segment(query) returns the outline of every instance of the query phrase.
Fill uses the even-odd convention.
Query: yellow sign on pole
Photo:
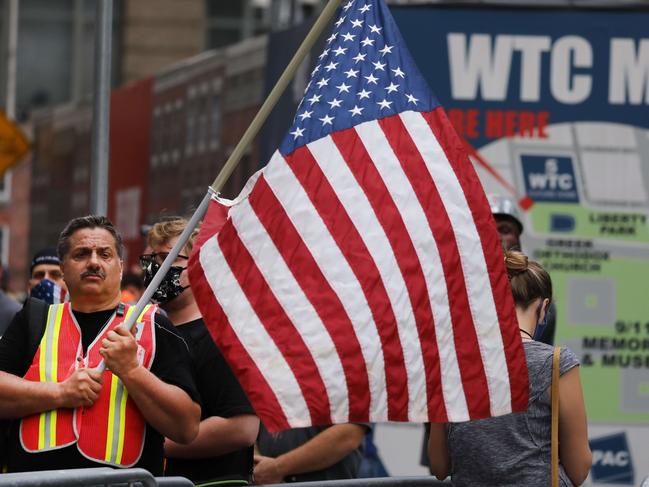
[[[18,125],[11,121],[2,113],[0,113],[0,178],[10,168],[26,155],[30,149],[30,144],[27,138]]]

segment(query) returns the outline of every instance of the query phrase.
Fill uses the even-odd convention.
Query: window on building
[[[167,164],[172,164],[173,153],[174,145],[174,117],[173,106],[171,103],[167,103],[165,107],[164,122],[164,139],[166,159]]]
[[[209,86],[208,82],[203,82],[196,87],[196,95],[197,93],[196,104],[197,123],[196,132],[196,149],[198,153],[202,153],[207,149],[209,142],[209,128],[210,108],[209,104],[210,100],[209,95]]]
[[[32,109],[63,103],[91,95],[93,78],[95,0],[20,0],[19,5],[19,21],[18,32],[16,113],[18,119],[24,118]],[[115,68],[119,55],[118,45],[120,40],[117,29],[122,20],[120,2],[117,2],[113,13],[114,27],[112,52]],[[8,25],[8,0],[0,0],[0,33],[4,43]],[[0,54],[0,99],[4,99],[6,72],[6,50],[3,45]],[[113,80],[118,81],[119,69],[113,69]]]
[[[8,225],[0,225],[0,264],[4,266],[8,265],[9,259],[9,234],[10,230]]]
[[[237,27],[232,28],[220,27],[216,27],[208,31],[207,46],[211,49],[226,46],[238,42],[241,38],[240,29]]]
[[[171,121],[170,122],[172,126],[172,159],[176,164],[180,159],[182,143],[182,125],[178,122],[181,120],[180,115],[182,114],[183,100],[181,99],[176,99],[174,103],[174,107]]]
[[[199,104],[198,111],[198,122],[197,145],[197,151],[200,153],[204,152],[206,148],[208,139],[208,111],[209,107],[207,103],[206,104],[207,98],[205,97],[201,97],[202,102]]]
[[[161,136],[161,151],[160,160],[163,166],[164,165],[168,164],[171,156],[170,152],[172,148],[171,145],[171,128],[170,126],[172,122],[170,114],[171,108],[171,103],[166,103],[163,110],[162,109],[160,118],[161,122],[160,130]]]
[[[258,15],[266,13],[267,17],[263,20],[269,25],[271,25],[273,30],[282,30],[301,23],[306,19],[313,15],[317,10],[319,5],[323,6],[325,2],[322,0],[272,0],[269,8],[264,12],[257,12]]]
[[[211,109],[210,118],[210,150],[214,150],[218,148],[220,139],[221,119],[221,115],[220,98],[218,94],[213,94],[211,100],[210,111]]]
[[[206,0],[206,9],[207,15],[206,26],[207,30],[206,35],[207,48],[216,48],[228,45],[268,30],[270,18],[269,14],[270,6],[270,0],[242,0],[238,1]]]
[[[158,106],[154,110],[153,118],[151,144],[152,148],[151,153],[151,163],[152,167],[156,167],[159,163],[160,154],[162,149],[162,121],[161,110]]]
[[[0,179],[0,202],[7,202],[10,200],[11,192],[11,171],[6,171],[4,175]]]
[[[186,104],[186,123],[185,146],[185,155],[188,157],[193,154],[196,137],[196,108],[195,97],[191,89]]]
[[[245,9],[244,5],[245,1],[231,2],[225,2],[221,0],[207,0],[207,9],[208,17],[232,17],[236,18],[242,16]]]

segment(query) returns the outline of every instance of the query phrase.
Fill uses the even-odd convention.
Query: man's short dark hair
[[[69,241],[72,234],[81,229],[88,228],[101,228],[106,230],[113,236],[117,253],[120,259],[123,257],[123,244],[121,236],[117,231],[112,223],[107,217],[92,215],[76,218],[70,221],[61,233],[57,245],[57,252],[60,260],[63,261],[70,249],[70,245]]]

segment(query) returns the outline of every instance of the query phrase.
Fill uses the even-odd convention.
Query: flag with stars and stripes
[[[46,278],[44,278],[30,290],[30,297],[39,299],[49,304],[62,304],[70,299],[66,290],[56,283]]]
[[[370,421],[453,422],[504,414],[527,409],[527,370],[500,244],[484,192],[453,128],[416,67],[383,0],[353,0],[345,4],[315,68],[288,133],[266,167],[257,173],[235,201],[212,200],[190,261],[190,276],[193,290],[209,330],[233,368],[260,418],[270,430],[321,424]]]

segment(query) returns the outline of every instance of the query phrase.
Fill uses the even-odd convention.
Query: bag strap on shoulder
[[[28,298],[28,334],[29,338],[28,349],[32,357],[35,354],[41,341],[46,324],[49,308],[49,304],[39,299],[33,298]]]
[[[558,431],[559,407],[559,371],[560,347],[555,347],[553,355],[552,366],[551,399],[551,483],[552,487],[558,487],[559,483],[559,453],[558,449],[559,445]]]

